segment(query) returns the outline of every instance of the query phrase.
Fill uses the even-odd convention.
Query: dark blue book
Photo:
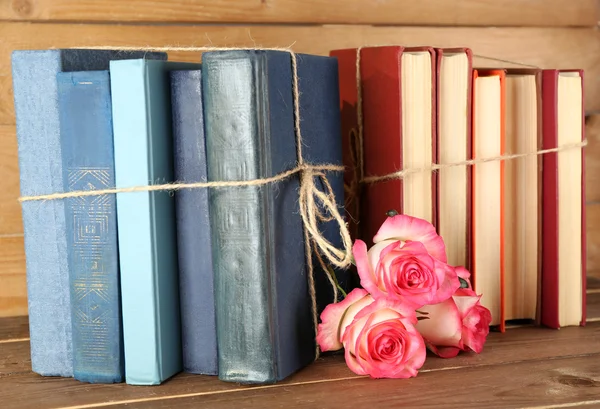
[[[307,276],[303,227],[298,204],[299,176],[272,184],[257,186],[210,189],[209,194],[215,286],[219,378],[228,381],[246,383],[271,383],[283,379],[311,362],[315,357],[315,336]],[[241,181],[269,177],[295,167],[297,158],[292,87],[291,57],[288,53],[269,51],[229,51],[204,53],[202,68],[208,175],[210,181]],[[300,106],[304,159],[310,163],[342,164],[337,59],[298,54],[298,72],[300,84]],[[315,276],[320,309],[331,300],[325,273],[315,264]],[[343,203],[343,173],[327,175],[333,186],[338,203]],[[339,228],[329,222],[323,228],[334,245],[341,247]]]
[[[182,334],[183,364],[184,371],[191,373],[217,375],[217,350],[210,226],[207,189],[184,189],[175,192],[176,217]],[[201,70],[181,70],[171,72],[171,82],[175,180],[183,182],[198,182],[207,180],[207,172],[202,97]]]
[[[116,209],[116,195],[101,195],[65,199],[65,208],[71,305],[73,363],[74,377],[81,381],[93,383],[109,383],[122,382],[124,375],[122,324],[121,324]],[[108,189],[115,186],[115,178],[110,83],[109,71],[82,71],[57,74],[64,191]]]
[[[58,95],[56,76],[59,72],[105,70],[109,68],[109,61],[128,58],[167,59],[166,53],[134,52],[115,50],[56,49],[52,50],[17,50],[12,53],[12,68],[20,178],[20,192],[22,196],[32,196],[59,192],[63,191],[63,171],[60,138]],[[24,202],[22,208],[24,231],[32,370],[39,374],[49,376],[73,376],[70,292],[68,268],[67,235],[63,200],[44,201]]]

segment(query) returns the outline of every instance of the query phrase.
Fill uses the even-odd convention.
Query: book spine
[[[543,185],[542,242],[542,304],[541,323],[551,328],[559,328],[559,313],[558,298],[559,294],[558,245],[558,153],[549,153],[542,156],[543,176],[542,181]],[[542,75],[542,122],[543,130],[542,149],[551,149],[556,148],[558,143],[557,124],[558,117],[557,92],[557,82],[558,70],[543,70]]]
[[[115,195],[102,195],[66,199],[65,207],[71,301],[72,335],[74,375],[77,380],[93,383],[110,383],[121,382],[124,375],[120,305],[116,213]],[[65,191],[106,189],[114,186],[114,164],[109,71],[57,73],[64,186]]]
[[[122,305],[126,382],[130,384],[148,385],[160,383],[160,342],[158,334],[158,315],[157,282],[154,272],[155,255],[154,250],[154,230],[151,220],[154,210],[150,192],[132,192],[130,193],[117,193],[117,213]],[[148,111],[146,65],[142,59],[128,61],[113,61],[110,66],[114,143],[115,169],[115,181],[117,187],[147,185],[152,179],[149,168]]]
[[[217,339],[215,318],[214,293],[208,196],[208,189],[184,189],[175,193],[180,294],[182,329],[183,367],[186,372],[213,375],[217,375]],[[207,181],[207,172],[202,99],[201,70],[171,71],[171,82],[173,125],[175,180],[183,182]]]
[[[266,252],[268,240],[273,239],[269,235],[266,188],[250,186],[230,188],[211,189],[209,193],[209,209],[211,220],[218,348],[218,372],[220,380],[247,383],[262,383],[275,381],[276,376],[274,346],[271,330],[271,260]],[[226,52],[222,53],[208,53],[203,56],[202,72],[207,150],[208,178],[212,181],[240,181],[260,178],[268,164],[269,148],[263,144],[269,140],[262,116],[266,115],[263,77],[266,63],[264,55],[255,53]]]
[[[64,202],[60,200],[39,202],[26,202],[22,204],[22,210],[25,250],[32,371],[45,376],[73,376],[71,339],[71,320]],[[24,196],[61,192],[63,176],[61,156],[59,118],[57,95],[56,74],[61,71],[61,51],[57,50],[42,51],[15,51],[12,56],[12,69],[20,179],[20,193]]]

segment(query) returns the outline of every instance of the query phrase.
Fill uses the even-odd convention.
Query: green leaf
[[[462,278],[459,277],[460,285],[461,283],[460,288],[469,288],[469,285],[467,281]]]

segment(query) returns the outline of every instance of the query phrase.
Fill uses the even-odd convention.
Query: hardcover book
[[[245,383],[271,383],[282,379],[310,363],[315,357],[315,336],[307,278],[303,228],[298,206],[299,177],[295,176],[269,185],[210,189],[209,200],[212,235],[217,327],[219,376],[222,380]],[[293,168],[297,159],[290,53],[270,51],[229,51],[204,53],[202,67],[208,175],[210,181],[241,181],[269,177]],[[316,164],[342,164],[337,61],[332,58],[297,54],[303,153],[306,162]],[[332,301],[328,281],[315,260],[315,276],[319,310]],[[327,174],[339,206],[343,204],[343,175],[339,172]],[[334,222],[323,222],[324,236],[336,246],[341,247],[339,229]],[[337,279],[346,287],[346,277],[340,272]]]
[[[161,53],[67,49],[51,50],[17,50],[12,53],[12,69],[20,177],[20,195],[26,196],[63,192],[63,170],[60,137],[58,95],[56,76],[59,72],[107,70],[110,60],[129,58],[165,59],[167,54]],[[64,201],[60,200],[24,202],[22,208],[24,232],[32,370],[38,374],[50,376],[73,376],[73,363],[71,337],[71,312],[68,267],[67,238]]]
[[[466,48],[436,49],[437,61],[437,144],[437,156],[439,164],[451,164],[463,162],[472,158],[472,51]],[[471,247],[471,195],[472,167],[467,165],[449,167],[440,169],[437,177],[438,191],[437,231],[444,239],[449,264],[453,266],[464,266],[469,270]]]
[[[543,158],[543,213],[542,307],[541,323],[552,328],[586,324],[586,233],[584,155],[583,149],[569,149],[561,152],[545,154]],[[559,148],[565,145],[580,143],[585,136],[583,98],[583,70],[542,70],[543,149]]]
[[[362,47],[360,60],[361,88],[362,92],[364,176],[382,176],[407,168],[430,168],[436,161],[436,73],[435,49],[428,47],[405,48],[401,46]],[[363,186],[360,208],[360,237],[369,245],[390,210],[420,218],[436,224],[437,199],[436,173],[428,171],[407,174],[401,179],[374,182]],[[356,49],[334,50],[330,54],[338,57],[340,64],[347,65],[339,70],[348,73],[356,67]],[[356,91],[356,83],[352,84],[348,76],[342,85],[342,98],[348,98],[347,104],[352,105]],[[344,129],[352,128],[355,124],[347,124]],[[344,118],[353,121],[352,116],[348,115]]]
[[[213,375],[217,375],[217,340],[215,316],[213,274],[208,194],[208,189],[182,189],[175,193],[180,296],[182,327],[183,370],[187,372]],[[182,70],[170,72],[171,85],[173,120],[174,160],[175,180],[182,182],[198,182],[207,180],[207,171],[202,98],[201,70]]]
[[[120,303],[116,213],[116,201],[114,195],[68,198],[65,202],[69,276],[71,297],[72,340],[74,377],[81,381],[95,383],[108,383],[121,382],[124,376],[123,348]],[[61,143],[65,191],[94,190],[106,189],[114,186],[114,163],[110,84],[109,71],[57,73]]]
[[[482,294],[481,304],[490,310],[492,317],[491,325],[498,326],[502,332],[505,326],[504,293],[504,162],[499,160],[473,164],[472,218],[472,238],[473,236],[471,271],[473,288],[478,294]],[[504,70],[478,70],[473,71],[473,159],[493,158],[503,155],[505,151],[505,80],[506,74]]]
[[[505,320],[527,320],[539,322],[541,283],[541,229],[542,157],[534,155],[523,157],[505,161],[505,193],[504,197],[505,209],[504,224],[505,294]],[[506,154],[528,154],[541,149],[542,124],[541,119],[541,71],[536,69],[507,69],[506,82]]]
[[[139,191],[133,192],[117,193],[117,212],[123,320],[126,383],[141,385],[158,384],[182,370],[181,333],[174,197],[167,191]],[[113,116],[116,186],[120,188],[170,182],[174,181],[171,98],[169,72],[178,69],[198,69],[201,65],[137,59],[122,61],[113,61],[110,65]]]

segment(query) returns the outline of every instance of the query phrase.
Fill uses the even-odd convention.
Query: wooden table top
[[[326,355],[281,383],[263,386],[245,386],[221,381],[216,377],[181,373],[159,386],[133,386],[124,384],[90,385],[70,378],[42,377],[31,371],[27,317],[0,318],[0,409],[36,409],[55,408],[84,409],[91,408],[200,408],[326,408],[330,407],[363,408],[407,407],[412,408],[562,408],[579,406],[600,407],[600,280],[588,280],[588,324],[584,327],[570,327],[557,330],[528,326],[509,329],[504,333],[491,332],[482,354],[465,353],[447,360],[430,355],[416,378],[405,380],[376,380],[354,374],[347,368],[342,355]]]

